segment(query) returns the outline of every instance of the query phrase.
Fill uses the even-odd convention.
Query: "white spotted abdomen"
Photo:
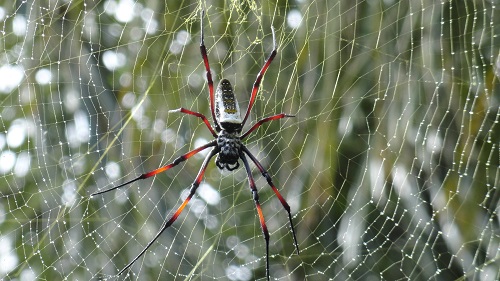
[[[218,122],[222,128],[234,127],[235,125],[240,126],[242,122],[238,103],[234,94],[232,86],[227,79],[222,79],[217,87],[215,95],[215,103],[216,117]]]

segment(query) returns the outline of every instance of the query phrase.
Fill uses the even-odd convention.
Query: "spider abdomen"
[[[225,168],[230,171],[237,169],[239,166],[238,160],[240,155],[241,149],[241,141],[239,136],[235,133],[230,132],[223,130],[219,132],[217,139],[217,145],[219,152],[215,161],[217,166],[221,169]]]
[[[215,114],[217,121],[223,129],[231,131],[241,130],[241,126],[242,122],[240,114],[240,109],[231,84],[227,79],[222,79],[219,84],[216,90],[215,97]]]

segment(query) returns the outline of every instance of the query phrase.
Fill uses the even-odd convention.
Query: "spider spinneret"
[[[160,229],[153,238],[134,259],[125,266],[117,275],[120,275],[132,266],[149,248],[169,226],[173,224],[194,195],[202,180],[208,165],[213,156],[217,156],[215,162],[218,168],[233,171],[239,167],[239,160],[242,160],[246,171],[253,200],[255,204],[266,246],[266,278],[270,281],[269,266],[269,234],[259,200],[259,196],[246,155],[253,162],[278,198],[282,206],[287,212],[295,247],[298,255],[299,249],[289,205],[275,186],[270,175],[262,165],[242,142],[248,135],[265,123],[270,121],[294,116],[283,113],[267,117],[258,121],[249,129],[245,133],[241,134],[242,129],[248,117],[255,100],[262,79],[267,69],[275,57],[277,52],[274,28],[271,27],[273,39],[273,50],[260,71],[253,85],[248,108],[242,121],[239,106],[230,83],[227,79],[222,79],[217,88],[215,95],[203,33],[203,21],[204,11],[202,11],[201,20],[201,37],[200,50],[205,68],[209,91],[210,107],[215,129],[204,115],[184,108],[180,108],[170,112],[179,112],[201,118],[215,139],[206,144],[176,158],[172,163],[141,175],[120,185],[90,194],[93,196],[108,192],[139,180],[145,179],[166,171],[176,166],[205,149],[212,147],[205,159],[190,189],[188,196],[169,219],[164,221]]]

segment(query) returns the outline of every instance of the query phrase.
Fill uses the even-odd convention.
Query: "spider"
[[[241,134],[243,128],[254,103],[263,76],[276,55],[277,51],[274,29],[271,25],[273,40],[273,50],[258,74],[253,86],[249,103],[245,116],[241,119],[239,106],[230,83],[227,79],[222,79],[214,92],[213,82],[206,49],[204,42],[203,25],[204,10],[201,14],[201,36],[200,51],[205,67],[210,99],[210,108],[215,129],[204,115],[184,108],[175,109],[169,112],[179,112],[201,118],[215,139],[175,159],[172,163],[141,175],[127,182],[111,188],[91,194],[91,196],[102,194],[116,189],[140,180],[154,176],[159,173],[164,172],[176,166],[200,152],[208,148],[212,148],[205,158],[196,178],[190,189],[189,194],[170,219],[164,221],[160,229],[154,237],[139,254],[117,274],[120,275],[132,266],[150,247],[167,228],[173,224],[195,193],[202,180],[208,164],[212,157],[217,156],[215,162],[217,167],[221,170],[225,169],[232,171],[239,167],[239,159],[243,162],[258,215],[266,246],[266,278],[270,280],[269,267],[269,234],[259,200],[259,196],[246,155],[248,156],[258,169],[278,198],[288,215],[295,247],[298,255],[299,250],[289,205],[275,186],[270,175],[262,165],[242,142],[247,136],[258,128],[264,123],[275,120],[294,116],[283,113],[267,117],[258,121],[249,129],[245,133]]]

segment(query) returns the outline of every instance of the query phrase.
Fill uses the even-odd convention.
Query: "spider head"
[[[217,121],[222,129],[231,132],[240,132],[242,123],[239,106],[236,98],[234,94],[232,86],[227,79],[222,79],[217,87],[215,95],[215,114]]]

